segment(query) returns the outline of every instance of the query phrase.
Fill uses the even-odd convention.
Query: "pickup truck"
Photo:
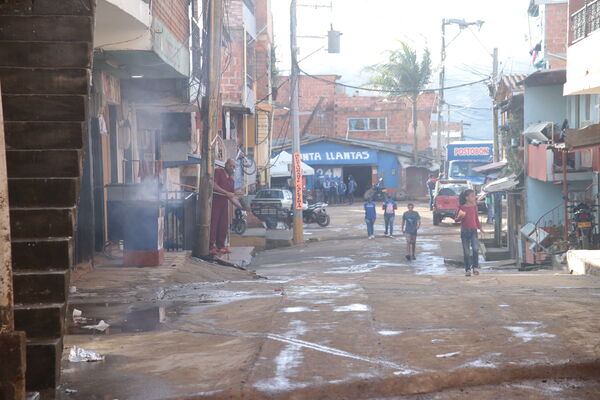
[[[471,182],[466,180],[438,180],[434,193],[433,225],[438,225],[447,217],[454,217],[459,206],[459,197],[461,192],[468,189],[473,189],[473,186]]]

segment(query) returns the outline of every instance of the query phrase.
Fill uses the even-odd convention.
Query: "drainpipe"
[[[13,301],[12,272],[11,247],[9,215],[8,190],[6,164],[6,156],[4,136],[4,125],[1,96],[0,97],[0,220],[4,222],[0,226],[0,333],[12,332],[14,328]]]

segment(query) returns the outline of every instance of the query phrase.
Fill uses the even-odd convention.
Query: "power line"
[[[313,79],[338,86],[359,90],[364,90],[364,91],[384,93],[395,94],[401,94],[412,93],[412,90],[389,90],[372,88],[355,86],[333,81],[329,81],[321,78],[317,76],[312,75],[306,72],[300,68],[300,71],[305,75]],[[486,78],[476,81],[445,87],[444,90],[454,89],[488,81],[491,78],[487,77]],[[420,92],[426,93],[431,92],[436,92],[440,90],[439,88],[435,88],[431,89],[424,89]]]

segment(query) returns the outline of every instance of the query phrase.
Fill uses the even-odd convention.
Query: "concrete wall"
[[[533,123],[539,122],[552,121],[559,125],[567,116],[567,99],[563,96],[562,85],[554,85],[552,86],[526,87],[524,97],[524,126],[526,128]]]

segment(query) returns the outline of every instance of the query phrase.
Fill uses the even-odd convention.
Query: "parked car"
[[[433,222],[434,225],[438,225],[447,217],[454,217],[459,206],[459,197],[461,192],[468,189],[473,189],[473,185],[468,180],[438,180],[434,193]]]
[[[259,191],[251,202],[251,208],[252,212],[257,218],[265,223],[268,229],[275,229],[278,222],[288,222],[289,214],[293,207],[293,196],[290,190],[282,189],[264,189]]]

